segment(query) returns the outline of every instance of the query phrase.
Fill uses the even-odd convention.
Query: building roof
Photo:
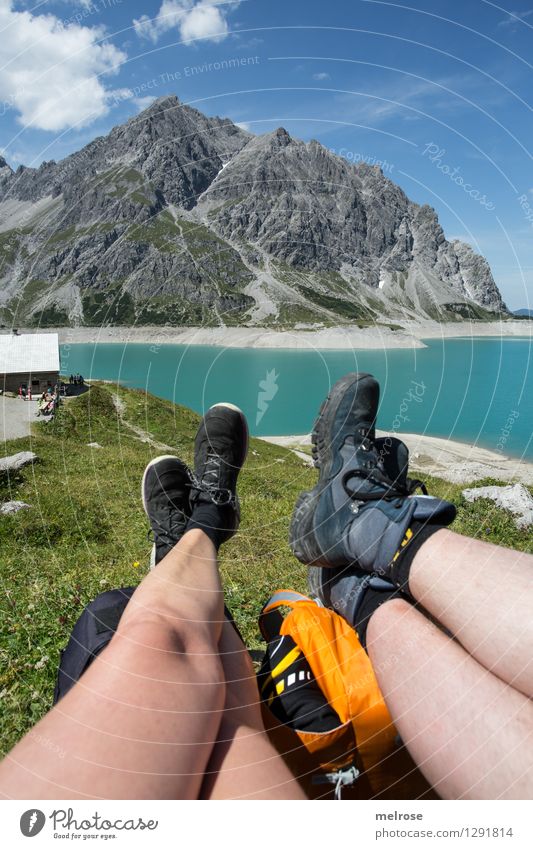
[[[42,334],[0,335],[0,374],[53,372],[59,372],[59,346],[58,333]]]

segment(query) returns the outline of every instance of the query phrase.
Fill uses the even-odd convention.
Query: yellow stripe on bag
[[[283,673],[301,654],[301,650],[297,647],[295,647],[287,654],[271,672],[265,681],[261,689],[261,693],[263,693],[270,682],[276,677]]]

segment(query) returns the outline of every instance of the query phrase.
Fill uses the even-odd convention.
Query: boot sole
[[[145,486],[146,478],[150,470],[161,461],[170,459],[174,460],[178,460],[183,467],[187,468],[186,464],[174,455],[160,455],[149,462],[144,471],[141,486],[141,498],[144,510],[146,515],[149,516],[147,503],[145,494],[146,488]],[[149,569],[152,570],[156,567],[156,546],[154,542],[151,550],[149,564]]]
[[[245,437],[242,460],[238,469],[242,469],[248,454],[249,446],[249,430],[246,416],[242,410],[237,406],[229,402],[218,402],[210,407],[208,411],[216,408],[223,407],[231,410],[240,414],[240,416],[243,426]]]

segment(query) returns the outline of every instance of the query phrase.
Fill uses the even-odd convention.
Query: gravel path
[[[4,396],[0,396],[0,436],[3,441],[25,437],[30,435],[30,428],[31,422],[36,420],[36,416],[38,405],[38,401],[23,401],[18,398],[12,398]]]

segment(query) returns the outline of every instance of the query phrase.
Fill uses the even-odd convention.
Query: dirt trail
[[[117,395],[113,393],[112,399],[120,421],[122,425],[132,432],[139,441],[148,444],[159,451],[167,453],[175,454],[175,448],[165,443],[157,441],[149,432],[130,422],[125,418],[126,407],[122,399]]]

